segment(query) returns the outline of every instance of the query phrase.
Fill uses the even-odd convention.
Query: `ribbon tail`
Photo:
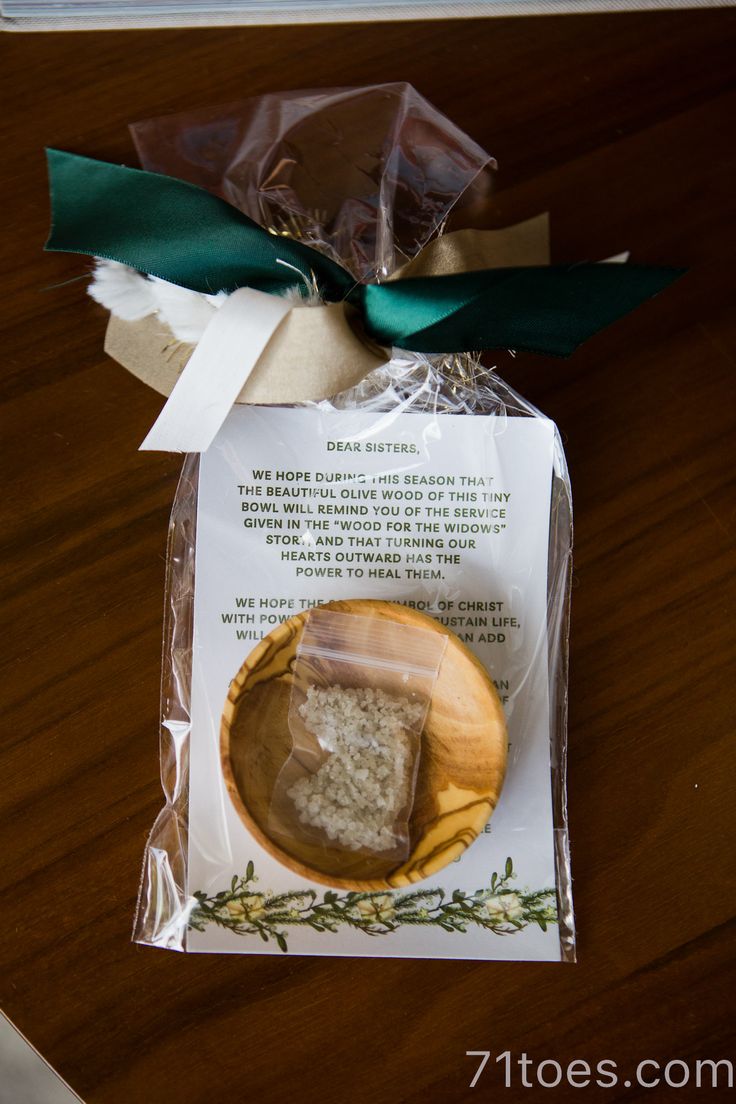
[[[683,274],[683,269],[607,264],[499,269],[440,277],[408,279],[381,285],[370,285],[361,289],[366,330],[376,341],[419,352],[435,353],[504,348],[566,357],[573,353],[580,344],[669,285]]]
[[[334,262],[305,244],[273,235],[224,200],[200,187],[170,177],[100,161],[49,148],[47,154],[52,212],[52,228],[45,248],[52,251],[73,252],[110,259],[192,290],[208,294],[248,286],[277,295],[303,280],[305,288],[316,282],[324,299],[341,300],[354,283],[349,274]]]

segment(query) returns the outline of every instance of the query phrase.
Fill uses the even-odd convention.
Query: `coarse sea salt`
[[[287,792],[303,824],[322,830],[330,841],[349,850],[377,852],[392,850],[402,842],[397,820],[408,799],[410,784],[414,776],[416,729],[424,711],[424,704],[371,687],[310,686],[299,712],[307,728],[329,755],[318,770],[294,783]]]

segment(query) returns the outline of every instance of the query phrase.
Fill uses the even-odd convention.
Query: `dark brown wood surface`
[[[504,1091],[501,1067],[492,1062],[473,1091],[471,1049],[559,1059],[615,1060],[627,1079],[639,1061],[727,1057],[736,1013],[734,950],[734,522],[736,320],[733,315],[736,11],[689,12],[396,25],[3,36],[0,46],[2,108],[2,309],[3,519],[2,996],[4,1010],[90,1104],[220,1104],[225,1101],[406,1102],[539,1098],[520,1086]],[[43,145],[134,163],[127,121],[278,89],[401,80],[411,81],[500,160],[495,214],[506,223],[550,209],[555,260],[597,259],[628,248],[636,261],[684,264],[691,271],[672,289],[590,343],[568,363],[529,357],[501,361],[507,378],[560,424],[568,448],[576,506],[576,560],[571,652],[569,797],[579,961],[578,965],[186,956],[130,945],[129,936],[144,841],[161,803],[156,752],[164,544],[179,460],[136,451],[161,401],[101,353],[105,316],[84,294],[82,259],[41,253],[47,220]],[[621,1085],[589,1095],[631,1101],[653,1093]]]

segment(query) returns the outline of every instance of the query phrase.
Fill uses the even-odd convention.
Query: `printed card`
[[[237,407],[201,461],[197,523],[190,768],[188,894],[196,899],[187,941],[189,951],[535,960],[559,960],[550,764],[547,623],[547,574],[555,426],[545,418]],[[256,839],[237,812],[224,783],[220,753],[221,718],[229,686],[254,646],[283,620],[328,600],[370,598],[402,603],[436,617],[463,640],[492,676],[506,712],[509,737],[508,773],[499,804],[485,830],[460,858],[415,887],[361,897],[305,879],[279,862]]]

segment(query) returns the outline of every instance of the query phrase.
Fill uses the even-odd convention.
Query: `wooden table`
[[[3,236],[4,606],[2,1001],[7,1013],[90,1104],[220,1104],[225,1101],[312,1102],[529,1099],[518,1070],[504,1095],[502,1068],[492,1060],[472,1094],[473,1049],[557,1059],[615,1060],[628,1078],[639,1061],[726,1057],[736,1010],[733,931],[734,875],[734,389],[736,326],[733,318],[736,11],[693,12],[391,25],[12,36],[2,38],[3,212],[11,219]],[[559,423],[567,445],[576,502],[576,560],[571,655],[569,796],[579,959],[578,965],[186,956],[130,945],[129,936],[145,837],[160,806],[157,727],[164,546],[179,460],[135,451],[160,406],[160,398],[103,356],[104,313],[84,295],[84,260],[41,253],[47,222],[43,144],[134,164],[126,121],[277,89],[394,81],[408,79],[500,160],[496,213],[507,223],[550,209],[555,260],[598,259],[628,248],[636,261],[684,264],[691,271],[672,289],[590,343],[569,363],[526,357],[502,361],[508,379]],[[610,1101],[647,1095],[621,1085],[598,1093]]]

